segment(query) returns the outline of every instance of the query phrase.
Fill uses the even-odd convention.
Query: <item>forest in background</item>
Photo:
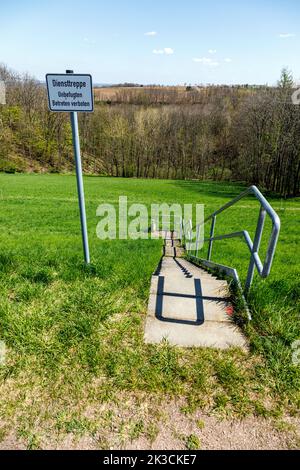
[[[284,68],[276,87],[233,86],[183,87],[155,87],[139,88],[123,87],[116,93],[117,98],[103,100],[95,88],[95,113],[80,113],[79,120],[83,168],[86,173],[104,175],[129,177],[243,181],[277,193],[285,197],[300,195],[300,107],[292,103],[291,96],[294,88],[292,74]],[[0,171],[11,172],[68,172],[74,170],[70,121],[67,113],[50,113],[48,107],[45,86],[32,77],[15,73],[2,64],[0,70],[0,79],[6,82],[6,105],[0,105]]]

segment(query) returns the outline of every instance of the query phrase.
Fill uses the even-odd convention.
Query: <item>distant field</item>
[[[176,104],[181,104],[188,103],[192,104],[205,102],[207,105],[207,97],[210,96],[215,97],[219,94],[226,93],[230,94],[230,89],[226,89],[210,87],[184,86],[134,86],[130,87],[120,86],[115,86],[111,87],[94,87],[94,96],[95,102],[130,103],[144,103],[149,104],[153,103]],[[247,95],[255,93],[257,91],[252,87],[247,88],[241,87],[234,92],[241,97],[246,94]]]
[[[166,418],[165,411],[172,402],[176,406],[179,424],[184,418],[194,423],[200,411],[217,416],[242,418],[246,416],[270,418],[283,431],[289,429],[289,420],[299,412],[300,368],[292,363],[292,343],[300,338],[299,299],[300,254],[299,249],[300,222],[299,218],[300,200],[268,198],[282,220],[282,230],[271,276],[266,282],[256,278],[250,301],[253,321],[245,330],[251,342],[251,353],[247,355],[238,350],[224,351],[197,349],[185,350],[164,344],[156,346],[143,344],[143,326],[147,305],[151,275],[160,260],[162,242],[157,240],[101,241],[96,236],[96,208],[102,202],[117,204],[119,195],[128,195],[128,203],[139,202],[149,205],[153,202],[204,203],[207,215],[243,190],[243,185],[224,183],[84,177],[92,264],[90,270],[83,266],[75,176],[26,174],[12,175],[0,174],[0,338],[7,346],[6,363],[0,367],[0,444],[31,448],[90,446],[94,448],[123,448],[141,441],[148,447],[155,441]],[[253,198],[249,197],[217,220],[217,234],[247,228],[252,235],[257,220],[258,208]],[[215,243],[212,259],[238,268],[241,278],[245,278],[249,258],[245,245],[235,239]],[[182,447],[191,448],[194,441],[188,431],[173,429]]]
[[[146,98],[151,99],[154,101],[159,100],[163,102],[168,102],[169,100],[178,101],[184,101],[189,97],[189,93],[184,86],[164,87],[155,86],[133,87],[121,87],[112,87],[94,88],[94,95],[95,101],[127,102],[129,100]]]

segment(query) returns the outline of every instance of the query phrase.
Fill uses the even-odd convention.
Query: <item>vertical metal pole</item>
[[[81,228],[85,262],[88,264],[90,263],[90,259],[88,239],[87,228],[86,216],[84,196],[84,191],[82,174],[82,170],[80,149],[80,145],[78,129],[78,123],[77,112],[71,112],[70,115],[72,131],[73,139],[73,144],[75,160],[76,172],[77,186],[80,214]]]
[[[78,127],[78,121],[77,112],[70,112],[70,117],[72,130],[73,142],[74,155],[75,159],[76,173],[77,186],[79,206],[80,214],[81,228],[84,256],[85,263],[88,264],[90,263],[90,259],[88,239],[87,228],[86,216],[84,194],[84,190],[82,174],[82,170],[80,149],[80,145]],[[73,71],[66,71],[66,73],[73,73]]]
[[[183,228],[182,230],[183,222],[182,217],[180,217],[180,225],[179,238],[182,244],[183,239],[182,241]]]
[[[211,226],[210,233],[210,237],[211,239],[214,235],[215,224],[216,220],[216,216],[213,216]],[[211,256],[213,240],[209,240],[209,244],[208,251],[207,260],[209,261],[211,260]]]
[[[192,226],[192,222],[193,221],[189,220],[189,224],[190,228],[189,233],[189,247],[187,251],[189,251],[187,252],[191,251],[192,237],[192,231],[193,233]]]
[[[196,258],[198,257],[198,253],[199,249],[198,248],[200,233],[200,223],[197,227],[196,242],[196,252],[195,254]]]
[[[248,293],[252,283],[254,274],[255,262],[253,258],[252,254],[258,252],[260,245],[263,230],[266,213],[265,209],[261,206],[258,219],[255,236],[253,244],[253,247],[251,255],[247,276],[245,287],[245,291],[246,295]]]

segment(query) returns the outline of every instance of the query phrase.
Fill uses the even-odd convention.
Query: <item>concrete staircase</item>
[[[175,237],[177,237],[177,236],[176,232],[168,232],[168,238],[165,238],[164,247],[164,256],[167,257],[176,257],[180,258],[184,257],[185,253],[184,249],[182,248],[180,239]]]
[[[185,251],[180,245],[180,241],[175,233],[168,233],[165,238],[164,255],[156,271],[152,276],[147,316],[145,327],[145,342],[150,343],[158,343],[164,339],[168,340],[171,344],[188,347],[211,347],[223,349],[234,346],[238,346],[247,350],[247,343],[239,328],[232,321],[233,308],[229,300],[229,289],[226,281],[219,280],[204,270],[184,259]]]

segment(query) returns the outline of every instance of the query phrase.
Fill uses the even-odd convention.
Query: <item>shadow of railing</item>
[[[157,319],[161,321],[181,324],[192,325],[202,325],[204,322],[204,314],[203,299],[214,300],[213,298],[203,297],[202,292],[201,283],[200,279],[194,279],[195,295],[169,292],[164,292],[164,283],[165,279],[163,275],[158,277],[157,291],[157,295],[155,311],[155,315]],[[167,318],[163,316],[163,298],[167,296],[170,297],[195,299],[196,305],[196,321],[171,318]]]

